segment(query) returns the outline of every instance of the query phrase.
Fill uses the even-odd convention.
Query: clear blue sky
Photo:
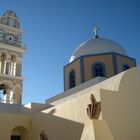
[[[53,96],[63,91],[63,66],[67,64],[72,53],[76,48],[80,44],[84,41],[91,39],[94,36],[92,31],[94,26],[97,25],[100,27],[99,35],[103,37],[109,38],[118,42],[125,48],[129,56],[134,57],[137,61],[137,65],[140,66],[140,4],[139,0],[0,0],[0,16],[7,10],[11,9],[15,11],[19,18],[21,22],[21,27],[24,31],[23,39],[23,43],[27,45],[27,50],[23,58],[23,67],[22,74],[25,78],[23,88],[23,104],[30,102],[44,102],[48,98]]]

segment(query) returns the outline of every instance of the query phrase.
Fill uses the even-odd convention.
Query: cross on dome
[[[94,34],[94,39],[100,37],[98,35],[99,27],[97,26],[95,26],[93,30]]]

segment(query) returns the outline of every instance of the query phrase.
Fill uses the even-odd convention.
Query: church
[[[140,128],[140,93],[139,95],[140,89],[140,68],[136,67],[136,60],[128,55],[125,49],[118,43],[110,39],[100,37],[98,33],[99,28],[95,26],[94,33],[95,33],[93,38],[83,43],[73,52],[67,65],[64,66],[64,92],[46,100],[44,104],[38,103],[29,103],[25,105],[22,105],[22,96],[23,78],[21,73],[22,67],[22,59],[27,47],[22,45],[22,34],[23,32],[20,28],[20,22],[15,12],[8,10],[0,18],[0,131],[0,140],[140,140],[140,134],[139,132]]]

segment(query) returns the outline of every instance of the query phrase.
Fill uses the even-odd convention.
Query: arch
[[[7,81],[3,80],[5,81],[1,81],[0,84],[0,102],[5,103],[13,103],[11,95],[12,97],[13,93],[12,90],[11,90],[13,86],[12,82]]]
[[[1,84],[0,87],[0,102],[2,103],[6,103],[6,98],[7,96],[6,94],[7,90],[6,92],[7,88],[4,84]]]
[[[70,71],[69,76],[69,89],[75,87],[76,85],[76,73],[74,69]]]
[[[98,76],[105,77],[106,77],[106,68],[104,63],[102,62],[96,62],[92,64],[92,78],[94,78]]]
[[[0,53],[3,54],[5,54],[7,57],[8,53],[6,50],[2,50]]]
[[[17,54],[15,52],[11,52],[10,54],[11,58],[13,55],[16,59],[17,58]]]
[[[16,126],[18,127],[14,127],[12,130],[11,135],[11,140],[28,140],[28,129],[26,127],[22,126]]]
[[[7,80],[3,80],[0,82],[0,86],[2,84],[6,85],[10,88],[14,87],[13,86],[13,83]]]
[[[122,66],[123,71],[127,70],[131,67],[126,63],[124,63]]]

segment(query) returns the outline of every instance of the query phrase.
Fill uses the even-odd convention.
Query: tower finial
[[[94,39],[98,38],[99,36],[98,35],[99,27],[97,26],[95,26],[93,30],[94,34]]]

